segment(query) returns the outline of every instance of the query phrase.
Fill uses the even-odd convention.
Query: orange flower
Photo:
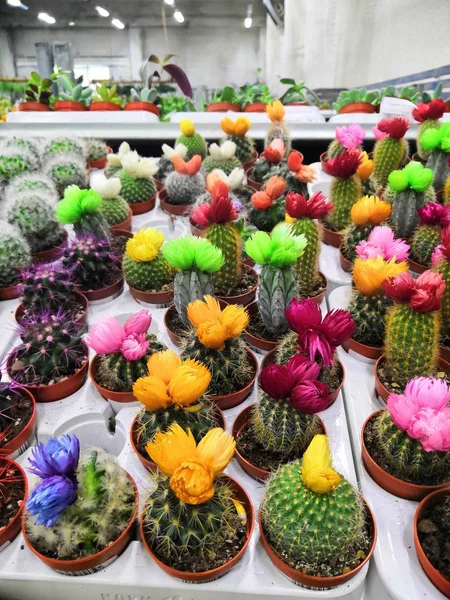
[[[267,182],[265,186],[264,191],[269,195],[272,200],[279,198],[284,192],[286,188],[286,181],[278,176],[272,176]]]
[[[371,224],[376,225],[380,224],[390,216],[392,208],[390,204],[375,196],[364,196],[354,204],[351,210],[351,218],[354,224],[358,226],[363,226]]]
[[[221,122],[221,126],[223,131],[228,135],[232,136],[243,137],[251,127],[251,120],[247,117],[239,116],[234,123],[231,118],[225,117]]]
[[[263,210],[264,211],[269,209],[272,205],[272,198],[264,191],[258,191],[253,194],[251,198],[251,202],[254,207],[259,210]]]
[[[367,152],[363,151],[361,153],[362,161],[355,174],[363,181],[367,180],[373,172],[374,166],[373,160],[369,159]]]
[[[195,155],[187,162],[182,159],[178,154],[174,154],[172,158],[172,162],[175,170],[177,173],[189,175],[191,176],[196,174],[200,170],[202,162],[202,159],[200,155]]]
[[[408,263],[404,262],[396,263],[394,258],[388,261],[383,260],[382,256],[378,256],[377,258],[364,260],[358,257],[354,262],[353,279],[356,287],[364,296],[371,296],[377,293],[381,290],[383,282],[390,277],[394,277],[400,273],[408,271]]]
[[[285,109],[280,99],[266,105],[266,112],[269,118],[273,122],[280,122],[284,119],[285,113]]]
[[[303,154],[296,150],[292,150],[289,155],[287,161],[287,165],[290,171],[296,172],[299,170],[303,163],[304,158]]]
[[[216,298],[209,296],[204,296],[205,301],[198,300],[190,303],[187,307],[187,315],[191,323],[196,329],[196,334],[199,340],[207,348],[222,350],[225,346],[225,341],[229,339],[236,338],[248,326],[248,315],[245,309],[236,305],[229,305],[222,311]]]
[[[315,181],[317,177],[316,178],[316,173],[314,169],[312,167],[305,165],[301,165],[299,169],[296,173],[296,178],[300,181],[304,183],[311,183]]]

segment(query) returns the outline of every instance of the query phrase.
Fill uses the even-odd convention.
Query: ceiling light
[[[175,19],[178,23],[183,23],[185,19],[184,18],[184,17],[180,10],[176,10],[173,15]]]
[[[174,5],[174,0],[164,0],[167,5],[172,6]]]
[[[77,24],[73,21],[71,21],[68,23],[69,27],[73,27]]]
[[[111,22],[115,27],[119,29],[123,29],[125,28],[125,24],[118,19],[117,18],[113,18]]]
[[[107,10],[100,6],[97,6],[95,7],[99,15],[103,17],[109,17],[110,15],[110,14]]]
[[[14,7],[20,7],[21,4],[21,0],[7,0],[7,4]]]
[[[56,21],[56,19],[46,13],[39,13],[37,18],[49,24],[54,24]]]
[[[252,24],[252,17],[246,17],[244,21],[245,28],[251,28]]]

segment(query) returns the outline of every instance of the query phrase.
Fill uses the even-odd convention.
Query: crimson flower
[[[236,220],[238,215],[237,207],[233,203],[229,196],[229,187],[223,182],[219,180],[215,182],[211,192],[212,202],[202,204],[195,209],[191,216],[192,220],[201,226],[206,227],[212,224],[224,224]]]
[[[450,224],[450,205],[444,206],[436,202],[431,202],[425,206],[418,209],[418,213],[419,219],[421,224],[434,226],[438,226],[445,227]]]
[[[378,130],[389,135],[389,137],[395,139],[399,139],[403,138],[406,132],[409,128],[409,120],[405,117],[396,117],[392,118],[387,118],[380,121],[377,125]]]
[[[303,154],[296,150],[292,150],[289,155],[288,159],[287,160],[287,165],[290,171],[295,172],[299,170],[303,163],[304,158]]]
[[[341,179],[348,179],[355,174],[362,161],[362,156],[360,150],[356,148],[352,148],[344,151],[344,152],[334,158],[328,160],[323,166],[324,171],[331,176]]]
[[[328,386],[324,382],[307,380],[296,385],[291,394],[290,399],[290,405],[299,412],[306,414],[313,414],[324,410],[330,405],[330,391]]]
[[[441,242],[435,249],[432,256],[432,265],[436,266],[443,257],[450,262],[450,226],[446,226],[441,232]]]
[[[319,190],[307,200],[304,195],[293,192],[288,193],[286,197],[286,211],[290,217],[297,219],[301,218],[320,219],[328,215],[332,211],[333,206],[325,196]]]
[[[441,99],[434,99],[429,104],[421,103],[419,104],[413,109],[412,114],[413,117],[417,122],[422,123],[427,120],[436,120],[440,119],[443,115],[446,109],[446,103]]]
[[[446,285],[441,274],[427,270],[419,276],[416,280],[408,273],[401,273],[393,278],[389,278],[383,282],[382,287],[385,294],[397,303],[406,303],[413,309],[418,312],[431,312],[439,309],[445,290]]]
[[[294,298],[285,313],[289,327],[298,334],[298,342],[299,350],[308,355],[311,361],[315,360],[317,354],[325,365],[332,365],[336,348],[355,333],[356,326],[347,310],[337,309],[330,311],[323,320],[320,307],[311,299],[298,300]]]

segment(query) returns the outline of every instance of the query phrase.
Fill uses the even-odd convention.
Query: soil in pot
[[[384,355],[380,357],[375,365],[376,373],[380,383],[386,388],[389,393],[402,393],[405,387],[406,383],[402,385],[397,381],[390,371],[386,364],[386,359]],[[450,386],[450,365],[441,359],[438,369],[438,371],[432,376],[444,379]],[[449,367],[448,371],[445,367]]]
[[[417,530],[420,543],[426,556],[435,569],[450,583],[450,496],[448,496],[439,500],[436,504],[426,507],[419,517],[417,525]]]
[[[324,295],[327,289],[328,282],[324,275],[320,272],[319,271],[319,276],[315,285],[312,291],[308,296],[303,296],[302,294],[302,297],[312,298],[313,299],[318,297]]]
[[[188,332],[188,330],[181,320],[174,304],[168,310],[165,317],[166,325],[169,331],[179,338],[185,337]],[[171,340],[175,343],[173,339]]]
[[[13,441],[23,430],[29,422],[35,412],[35,404],[31,395],[27,391],[16,386],[11,389],[8,383],[4,392],[1,389],[4,385],[0,383],[0,455],[2,454],[2,449]],[[9,450],[3,450],[9,455]]]
[[[1,534],[7,534],[3,528],[6,528],[16,516],[18,512],[22,510],[26,491],[25,475],[21,468],[15,463],[0,456],[0,546],[6,541],[10,539],[8,535],[4,541]],[[17,529],[17,534],[20,530],[20,520]]]
[[[251,268],[244,266],[241,276],[236,286],[225,294],[217,293],[217,297],[226,301],[229,303],[233,303],[235,298],[239,305],[239,297],[249,293],[253,290],[255,290],[255,294],[244,303],[247,304],[253,300],[256,293],[256,287],[258,284],[259,279],[257,273]]]

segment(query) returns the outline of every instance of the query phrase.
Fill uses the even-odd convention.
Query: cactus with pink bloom
[[[431,202],[418,210],[418,214],[420,223],[413,236],[411,242],[411,254],[413,259],[424,266],[430,266],[433,253],[436,247],[440,242],[442,229],[450,225],[450,205],[444,206],[436,202]]]
[[[403,240],[395,237],[394,232],[387,226],[378,226],[373,229],[366,241],[362,240],[356,247],[356,253],[358,257],[364,260],[370,259],[374,259],[380,256],[385,260],[395,259],[395,262],[399,263],[408,260],[410,248],[409,244]]]
[[[118,392],[131,392],[134,382],[147,374],[147,361],[153,353],[163,350],[164,346],[159,342],[154,334],[148,333],[152,318],[148,310],[143,309],[127,319],[123,326],[115,317],[105,316],[97,320],[91,327],[85,339],[87,345],[98,354],[98,364],[95,378],[97,383],[108,390]]]
[[[331,142],[327,149],[328,158],[334,158],[348,149],[357,148],[362,149],[362,144],[366,136],[364,129],[358,124],[352,124],[348,126],[336,127],[336,139]]]
[[[450,347],[450,226],[448,226],[441,231],[441,238],[440,243],[436,248],[432,256],[432,271],[440,273],[446,285],[445,291],[442,299],[441,310],[441,340],[444,345]]]

